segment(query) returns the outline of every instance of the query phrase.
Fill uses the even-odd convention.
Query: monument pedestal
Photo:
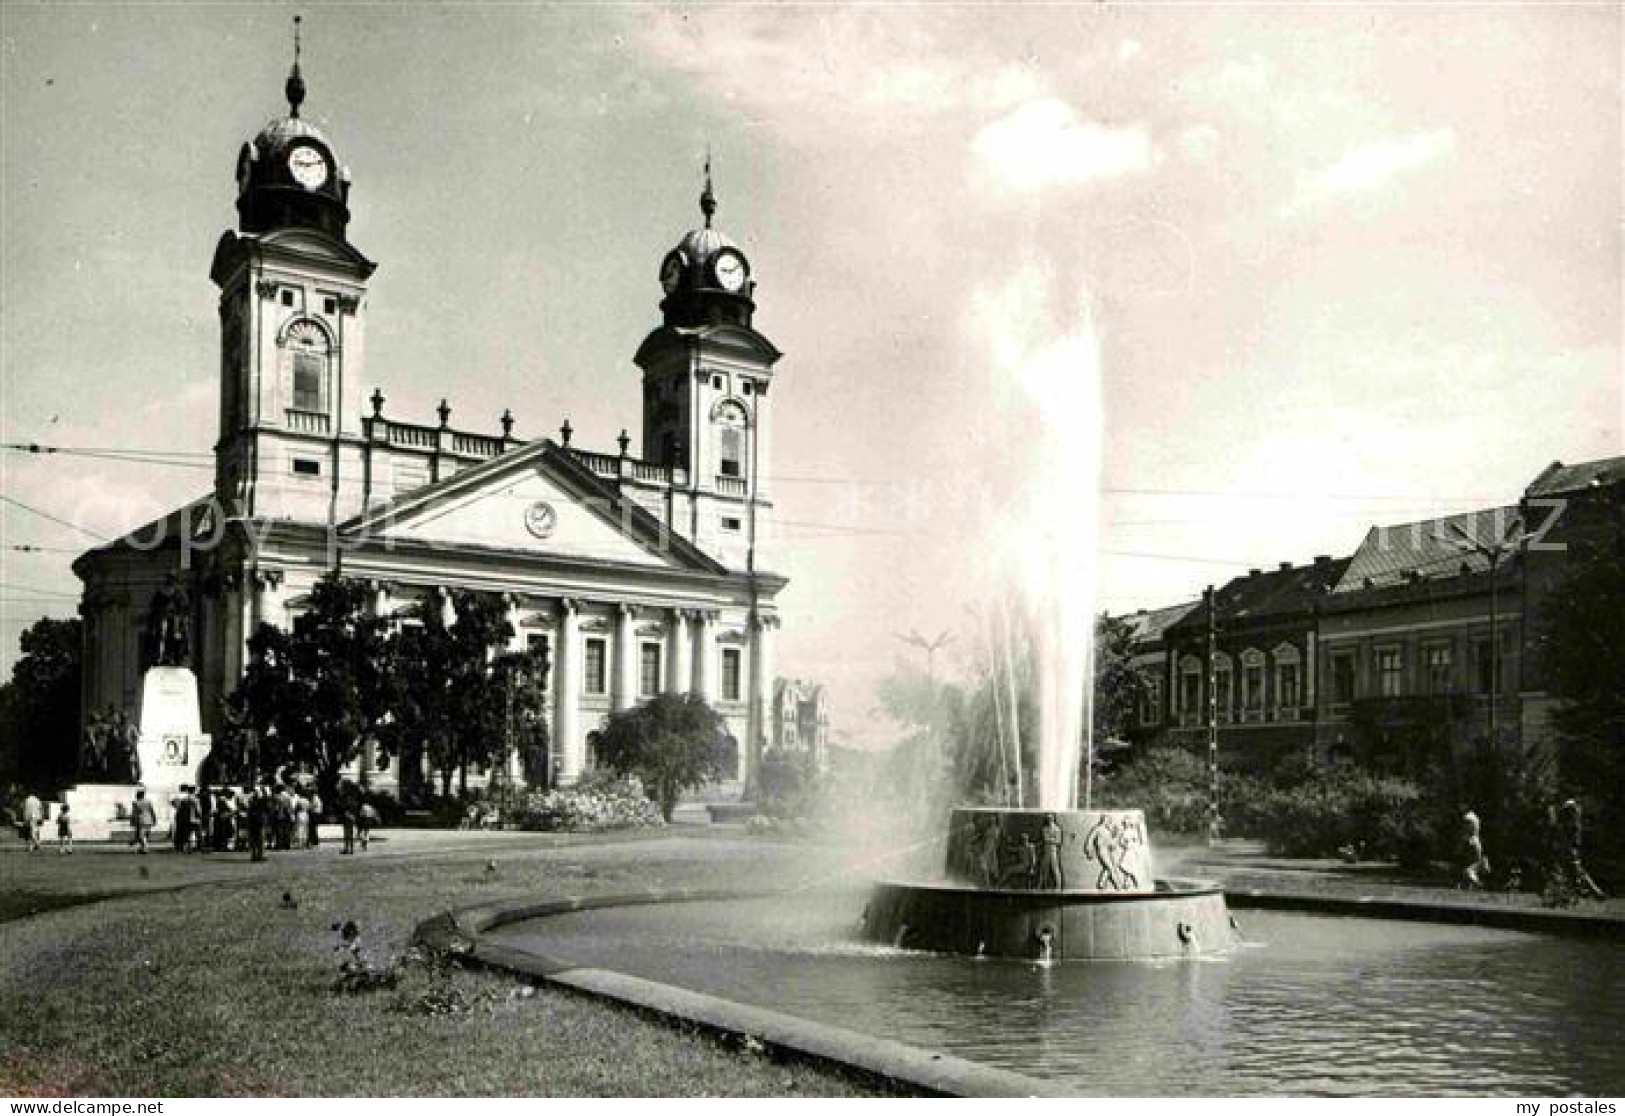
[[[139,734],[138,751],[142,783],[157,812],[161,827],[168,827],[171,800],[183,785],[198,785],[198,771],[212,747],[212,738],[202,732],[197,680],[191,669],[178,666],[159,666],[150,668],[143,677],[142,698],[138,719]]]
[[[191,669],[177,666],[159,666],[148,669],[143,677],[142,698],[137,719],[138,733],[137,752],[142,783],[157,815],[157,830],[166,830],[171,822],[171,799],[177,796],[182,785],[199,785],[198,771],[212,748],[212,737],[202,732],[197,682]],[[62,796],[69,808],[76,840],[114,840],[134,836],[128,810],[135,797],[135,784],[89,783],[76,785]]]

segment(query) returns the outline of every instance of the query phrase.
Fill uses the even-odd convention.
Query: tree
[[[79,714],[83,641],[82,624],[78,618],[62,619],[42,618],[20,635],[21,656],[13,667],[12,680],[6,684],[0,732],[4,732],[3,750],[7,757],[0,767],[13,769],[18,780],[35,790],[48,791],[69,783],[76,770],[81,728]]]
[[[308,767],[315,772],[323,799],[334,801],[341,769],[356,760],[367,737],[376,737],[398,694],[397,674],[391,669],[386,621],[373,614],[370,590],[361,583],[328,575],[313,586],[308,607],[287,632],[263,623],[249,641],[250,663],[233,701],[233,716],[242,719],[236,730],[251,741],[246,762],[257,775],[290,765]]]
[[[1124,619],[1102,615],[1096,622],[1094,648],[1093,738],[1097,748],[1106,741],[1126,739],[1135,723],[1146,689],[1145,680],[1131,665],[1134,652],[1134,630]]]
[[[400,699],[388,733],[407,749],[421,744],[440,779],[442,796],[450,796],[452,776],[458,777],[460,792],[466,793],[470,766],[488,767],[505,756],[507,699],[494,664],[514,633],[499,595],[454,589],[446,600],[431,596],[418,604],[411,613],[420,624],[403,629],[392,643]],[[445,604],[449,604],[452,622],[448,625]]]
[[[1558,776],[1563,792],[1586,802],[1590,809],[1589,831],[1612,859],[1625,856],[1625,839],[1619,835],[1625,820],[1625,645],[1625,575],[1617,549],[1571,547],[1571,570],[1564,582],[1547,596],[1543,627],[1543,659],[1551,691],[1564,700],[1552,719],[1558,736]]]
[[[510,756],[517,755],[520,759],[525,781],[530,786],[543,787],[551,785],[552,779],[549,758],[549,734],[544,715],[549,664],[544,654],[532,651],[501,654],[492,663],[493,692],[497,706],[502,712],[503,729],[499,743],[499,755],[492,768],[506,773]]]
[[[599,760],[620,776],[636,775],[643,783],[650,798],[657,802],[665,820],[670,822],[680,794],[722,776],[724,770],[723,719],[700,695],[661,694],[635,707],[611,714],[599,736],[596,749]]]

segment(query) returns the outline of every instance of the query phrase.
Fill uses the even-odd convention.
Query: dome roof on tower
[[[274,154],[298,140],[313,140],[332,150],[332,145],[324,133],[308,120],[291,115],[274,118],[267,123],[254,138],[254,146],[262,156]]]
[[[707,226],[690,230],[683,237],[676,247],[693,264],[703,263],[723,248],[738,248],[734,241],[719,230]]]

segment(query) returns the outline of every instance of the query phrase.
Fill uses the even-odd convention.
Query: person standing
[[[140,854],[145,855],[148,851],[149,837],[156,824],[156,813],[152,803],[146,796],[145,788],[137,787],[135,798],[131,805],[130,814],[135,834],[132,844],[137,847]]]
[[[40,851],[40,832],[44,819],[44,807],[41,800],[31,791],[24,800],[23,815],[30,854]]]
[[[1484,885],[1483,874],[1488,868],[1482,844],[1480,820],[1474,811],[1469,808],[1464,811],[1462,819],[1463,827],[1463,868],[1459,887],[1469,890],[1480,890]]]
[[[316,848],[319,844],[318,828],[323,805],[322,800],[317,789],[313,787],[309,796],[308,813],[307,847]]]
[[[369,849],[370,835],[373,827],[378,820],[378,815],[376,810],[369,802],[363,801],[358,809],[358,834],[362,851]]]
[[[1569,798],[1560,806],[1561,836],[1564,852],[1564,867],[1574,888],[1587,898],[1604,899],[1606,895],[1589,874],[1582,863],[1582,809],[1575,799]]]
[[[266,831],[270,816],[270,802],[268,790],[260,785],[250,789],[246,810],[246,815],[248,842],[252,861],[261,862],[265,860]]]
[[[189,852],[192,834],[196,824],[196,815],[197,805],[190,785],[181,785],[179,795],[172,801],[172,842],[177,853]]]
[[[68,804],[64,803],[57,816],[57,832],[59,853],[64,855],[73,853],[73,838]]]
[[[355,837],[357,821],[358,795],[354,784],[345,779],[339,786],[337,792],[337,808],[342,828],[342,842],[341,855],[352,855],[355,850]]]

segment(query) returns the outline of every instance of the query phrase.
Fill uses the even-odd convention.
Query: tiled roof
[[[1288,616],[1308,612],[1337,584],[1350,562],[1349,558],[1324,558],[1298,567],[1286,563],[1274,570],[1253,572],[1234,579],[1215,593],[1215,613],[1221,624]],[[1187,631],[1205,623],[1205,612],[1199,605],[1169,628]]]
[[[1533,480],[1524,494],[1528,497],[1544,497],[1614,484],[1625,484],[1625,455],[1567,466],[1555,461]]]
[[[1490,562],[1485,553],[1517,533],[1517,506],[1505,506],[1397,525],[1384,525],[1371,528],[1333,592],[1340,594],[1407,583],[1419,577],[1425,579],[1454,577],[1488,570]]]
[[[1129,626],[1134,643],[1147,644],[1160,640],[1167,629],[1197,608],[1200,602],[1194,601],[1152,610],[1142,610],[1116,618]]]

